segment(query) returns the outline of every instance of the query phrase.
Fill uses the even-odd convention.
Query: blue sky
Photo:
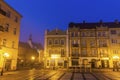
[[[21,29],[20,40],[23,41],[27,41],[29,34],[32,34],[33,40],[33,41],[37,42],[41,42],[43,45],[44,37],[44,30],[49,29],[51,30],[57,28],[64,30],[66,30],[68,26],[69,22],[81,22],[84,20],[87,22],[98,22],[101,18],[103,21],[104,22],[110,22],[115,20],[116,19],[120,20],[120,0],[5,0],[8,4],[12,6],[12,7],[23,15],[23,17],[21,23]]]

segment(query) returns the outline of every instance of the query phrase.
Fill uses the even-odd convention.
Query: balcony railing
[[[85,54],[87,55],[83,54],[85,55],[81,54],[81,57],[97,57],[97,55],[89,55]]]
[[[72,47],[79,47],[79,44],[72,44]]]
[[[79,57],[79,54],[71,54],[71,57],[75,57],[75,58]]]

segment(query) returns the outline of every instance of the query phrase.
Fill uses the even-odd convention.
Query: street
[[[0,76],[0,80],[120,80],[120,72],[114,71],[114,73],[111,69],[111,71],[103,71],[105,72],[98,71],[94,72],[96,71],[92,72],[76,72],[61,70],[24,70],[22,71],[17,71],[9,72],[5,72],[3,76]]]

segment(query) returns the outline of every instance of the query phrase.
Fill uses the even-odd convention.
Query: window
[[[93,56],[97,56],[97,50],[96,49],[92,49],[91,52],[92,57]]]
[[[75,32],[75,37],[78,37],[78,32]]]
[[[113,39],[110,41],[113,43],[117,43],[117,40]]]
[[[104,49],[101,49],[100,52],[100,56],[103,57],[108,57],[108,51]]]
[[[81,40],[81,45],[82,47],[86,47],[87,45],[86,40]]]
[[[51,45],[52,44],[52,40],[48,40],[48,45]]]
[[[90,32],[90,37],[94,37],[95,36],[94,32]]]
[[[71,37],[74,37],[74,32],[72,32],[71,35]]]
[[[87,56],[87,51],[88,50],[84,49],[80,52],[82,52],[81,55],[83,56]]]
[[[95,47],[96,43],[96,41],[95,40],[91,40],[90,42],[90,46],[93,47]]]
[[[6,24],[5,27],[5,31],[8,32],[9,32],[9,24]]]
[[[15,16],[15,22],[18,22],[18,18],[19,17]]]
[[[75,57],[79,57],[79,49],[72,49],[72,56]]]
[[[85,37],[85,33],[83,32],[81,32],[81,36],[84,37]]]
[[[111,30],[111,34],[113,34],[113,35],[117,33],[116,30]]]
[[[64,45],[64,40],[61,40],[61,45]]]
[[[98,32],[98,36],[101,36],[101,32]]]
[[[113,54],[118,54],[118,50],[113,50]]]
[[[15,44],[14,40],[13,42],[12,40],[12,48],[14,48]]]
[[[76,60],[72,60],[72,65],[75,66],[79,65],[79,62]]]
[[[106,37],[106,32],[104,32],[102,33],[103,37]]]
[[[6,16],[9,17],[11,16],[10,10],[9,12],[8,10]]]
[[[58,44],[58,40],[55,40],[55,44]]]
[[[14,28],[13,33],[15,36],[16,34],[16,28]]]
[[[8,40],[4,39],[3,40],[3,46],[6,46],[6,41]]]
[[[107,40],[99,40],[99,47],[107,47]]]
[[[61,49],[61,56],[65,56],[65,54],[64,49]]]
[[[0,27],[0,31],[4,32],[4,28],[1,24]]]

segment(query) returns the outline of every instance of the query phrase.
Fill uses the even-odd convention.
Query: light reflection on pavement
[[[77,72],[68,71],[60,70],[24,70],[26,71],[21,71],[7,72],[3,74],[5,75],[1,76],[0,75],[0,80],[120,80],[120,72],[115,72],[111,71],[105,72],[90,72],[92,73],[88,72],[85,73],[81,72],[83,73]]]

